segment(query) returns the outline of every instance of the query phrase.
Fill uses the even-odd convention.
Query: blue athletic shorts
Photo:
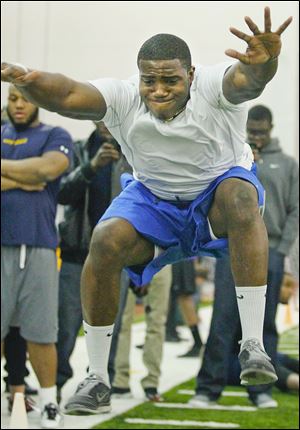
[[[150,282],[154,274],[160,270],[166,265],[195,256],[209,256],[220,257],[222,253],[227,252],[228,244],[228,239],[215,239],[211,237],[207,216],[212,203],[214,193],[218,185],[225,179],[235,177],[248,181],[256,187],[258,195],[258,205],[263,208],[264,204],[264,190],[256,175],[256,167],[253,163],[252,172],[240,167],[234,167],[215,179],[195,200],[186,202],[180,201],[168,201],[158,198],[141,183],[135,180],[131,175],[126,173],[121,176],[121,182],[123,190],[113,201],[101,218],[99,222],[115,217],[125,219],[143,236],[156,245],[164,249],[162,253],[146,265],[132,266],[125,269],[135,285],[141,286]]]

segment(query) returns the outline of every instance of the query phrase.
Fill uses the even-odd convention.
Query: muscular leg
[[[217,236],[228,237],[231,267],[232,273],[235,281],[239,312],[242,329],[242,345],[239,357],[242,371],[241,378],[243,385],[257,385],[271,383],[277,380],[275,371],[264,351],[263,342],[263,328],[267,287],[268,241],[266,229],[258,208],[256,190],[252,184],[235,178],[225,180],[220,184],[215,194],[215,198],[209,216],[213,231]]]
[[[267,281],[268,249],[268,239],[265,225],[259,211],[257,200],[257,193],[255,187],[251,184],[243,180],[232,178],[223,181],[217,189],[212,207],[209,213],[209,218],[214,234],[218,237],[228,237],[232,272],[236,286],[258,286],[265,285]]]
[[[154,252],[154,245],[149,242],[145,239],[125,220],[117,218],[112,218],[99,224],[95,229],[92,238],[89,254],[83,267],[81,282],[81,295],[84,320],[89,324],[93,326],[107,326],[113,324],[118,310],[120,278],[122,269],[127,266],[142,264],[152,259]]]
[[[154,254],[154,245],[144,239],[125,219],[113,218],[98,224],[93,233],[88,257],[84,265],[81,280],[81,296],[84,319],[83,323],[89,361],[89,375],[65,405],[65,412],[72,414],[110,412],[110,385],[108,371],[108,362],[114,323],[118,309],[121,271],[125,266],[139,265],[151,260]]]

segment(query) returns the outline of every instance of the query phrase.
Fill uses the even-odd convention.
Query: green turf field
[[[204,428],[223,428],[222,424],[229,424],[228,428],[235,428],[235,425],[242,429],[299,429],[299,415],[298,394],[291,394],[281,393],[276,387],[273,391],[273,396],[278,402],[280,406],[276,409],[271,409],[251,411],[242,411],[224,410],[226,411],[212,410],[186,409],[179,407],[172,408],[158,407],[152,403],[146,402],[111,420],[102,423],[93,428],[131,429]],[[171,403],[186,404],[193,394],[179,393],[182,389],[190,391],[194,389],[195,380],[193,379],[182,384],[163,394],[164,399],[164,403]],[[279,349],[283,352],[291,351],[293,356],[298,357],[297,353],[299,344],[298,326],[284,333],[280,338]],[[223,396],[218,404],[230,406],[236,405],[253,406],[247,397],[241,397]],[[129,419],[160,420],[173,420],[173,422],[164,424],[155,422],[157,424],[125,422]],[[245,393],[245,390],[241,387],[227,387],[226,391]],[[215,427],[205,425],[206,422],[215,423]],[[189,425],[192,421],[194,425]],[[198,422],[204,423],[203,425]]]

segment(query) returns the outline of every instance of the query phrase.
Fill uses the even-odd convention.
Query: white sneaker
[[[276,408],[278,407],[278,402],[271,397],[272,396],[266,393],[258,393],[252,401],[257,407],[261,409]]]
[[[62,423],[62,416],[60,412],[59,408],[56,404],[52,403],[46,404],[42,412],[41,419],[41,427],[43,428],[50,429],[54,429],[59,427]]]
[[[196,408],[208,408],[216,404],[216,401],[213,400],[209,398],[210,397],[204,394],[198,394],[193,397],[193,398],[189,400],[188,404]]]

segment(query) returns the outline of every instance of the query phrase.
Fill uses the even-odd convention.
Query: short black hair
[[[260,105],[255,105],[249,110],[248,115],[248,120],[252,120],[259,121],[267,120],[271,125],[272,123],[272,112],[266,106]]]
[[[137,59],[137,63],[139,67],[140,60],[168,60],[179,59],[183,65],[188,69],[192,66],[190,50],[188,46],[185,41],[178,37],[174,35],[162,33],[154,36],[144,42],[139,51]]]

